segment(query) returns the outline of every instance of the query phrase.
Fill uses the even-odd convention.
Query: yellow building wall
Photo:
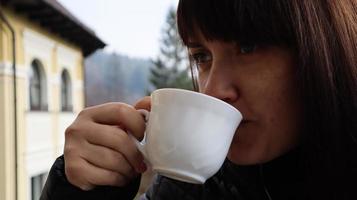
[[[25,53],[24,46],[24,30],[30,30],[42,35],[54,42],[54,47],[51,52],[51,57],[50,61],[41,61],[47,76],[47,81],[52,81],[51,77],[60,75],[63,66],[58,66],[57,57],[57,53],[59,46],[64,47],[73,51],[79,55],[76,61],[76,65],[69,70],[74,91],[77,83],[83,82],[83,57],[80,48],[69,43],[57,36],[50,33],[46,30],[22,16],[8,9],[2,9],[5,15],[15,29],[16,35],[16,56],[17,68],[19,72],[17,79],[18,116],[17,120],[18,124],[18,144],[17,148],[18,152],[18,200],[27,200],[29,192],[29,180],[25,165],[26,145],[27,137],[26,132],[27,128],[25,119],[28,112],[28,87],[26,84],[26,76],[29,69],[28,60],[32,58],[31,52]],[[14,139],[13,94],[13,88],[12,75],[8,73],[0,73],[0,200],[15,200],[15,187],[14,183],[15,171]],[[48,100],[49,108],[48,116],[51,118],[53,130],[51,134],[53,134],[53,143],[59,145],[58,135],[64,133],[59,133],[58,128],[58,124],[60,109],[60,85],[47,84],[51,88]],[[12,53],[10,33],[3,24],[0,27],[0,65],[10,65]],[[80,112],[84,105],[84,96],[83,92],[73,92],[73,99],[74,113]],[[55,157],[60,152],[56,151]]]
[[[13,103],[12,88],[10,91],[9,85],[11,85],[12,78],[9,76],[0,75],[0,80],[0,199],[14,199],[15,195],[14,178],[15,174],[14,147],[14,139],[13,134],[14,130],[13,117],[13,113],[8,106]],[[10,57],[8,49],[10,44],[9,45],[10,32],[6,30],[4,25],[5,24],[1,23],[0,42],[0,62],[4,66],[1,66],[5,72],[4,68],[5,68],[4,64],[7,60],[6,58]]]
[[[4,26],[0,20],[0,61],[4,60],[3,55],[4,57],[3,53],[4,55],[3,51],[4,53],[4,46],[3,48],[4,43],[3,38]]]

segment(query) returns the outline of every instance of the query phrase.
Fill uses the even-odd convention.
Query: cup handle
[[[150,163],[148,161],[148,157],[146,149],[146,131],[144,132],[144,136],[142,140],[142,141],[137,140],[131,133],[128,134],[130,137],[134,142],[138,149],[143,155],[146,163]],[[150,112],[144,109],[139,109],[138,111],[143,115],[146,125],[149,119]]]

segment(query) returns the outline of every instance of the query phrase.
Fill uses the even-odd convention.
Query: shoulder
[[[151,185],[144,195],[141,198],[141,200],[145,200],[158,199],[158,200],[167,199],[173,200],[174,199],[187,200],[200,199],[200,194],[204,186],[200,185],[192,184],[174,180],[160,175],[156,175]]]
[[[223,179],[222,181],[223,170],[221,169],[216,175],[207,180],[205,184],[195,184],[187,183],[168,178],[160,175],[155,176],[151,185],[144,195],[141,196],[140,200],[153,200],[151,199],[160,200],[166,199],[173,200],[177,199],[184,200],[197,200],[202,199],[207,200],[211,200],[227,199],[227,193],[232,193],[226,189],[224,183],[222,186]]]

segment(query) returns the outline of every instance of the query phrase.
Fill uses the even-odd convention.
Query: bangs
[[[271,45],[284,45],[291,46],[293,42],[293,36],[288,8],[287,0],[201,0],[180,0],[178,5],[177,16],[178,27],[179,33],[185,45],[187,45],[190,38],[194,37],[200,31],[207,40],[220,40],[228,42],[232,41],[244,44]]]

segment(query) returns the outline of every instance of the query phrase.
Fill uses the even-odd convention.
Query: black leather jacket
[[[204,200],[236,199],[247,200],[283,200],[305,199],[301,189],[302,183],[302,177],[298,172],[298,163],[294,157],[288,154],[267,164],[251,166],[237,166],[227,160],[218,173],[211,178],[207,180],[205,184],[199,185],[185,183],[160,176],[156,176],[148,191],[139,198],[145,200],[153,199],[158,200],[165,199],[176,200],[195,200],[193,199]],[[62,199],[71,200],[83,199],[88,200],[126,200],[133,199],[138,189],[140,181],[140,176],[125,187],[110,187],[108,186],[98,187],[90,191],[83,191],[70,184],[65,177],[64,168],[64,161],[63,157],[59,157],[52,167],[40,200],[58,200]]]

